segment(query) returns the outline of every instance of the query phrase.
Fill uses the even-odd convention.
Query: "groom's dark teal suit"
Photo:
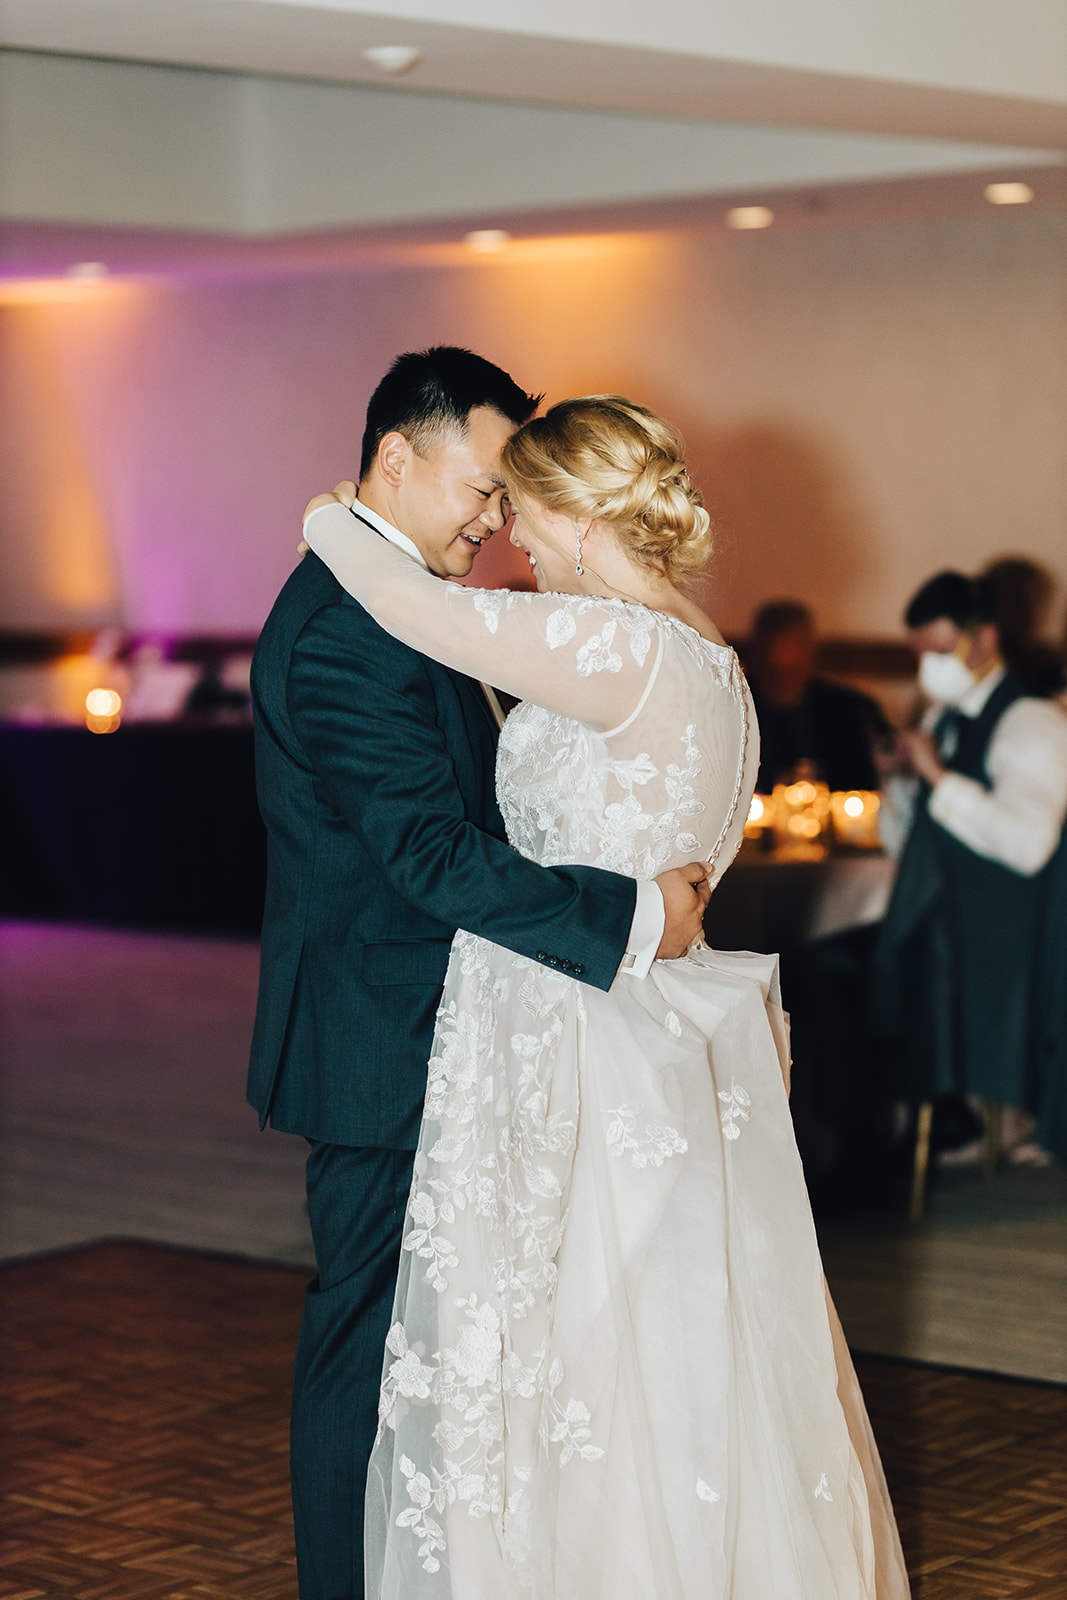
[[[417,1143],[433,1024],[454,932],[460,926],[606,990],[625,953],[637,893],[633,881],[583,866],[542,869],[508,847],[494,787],[496,726],[481,686],[395,642],[349,597],[318,558],[309,554],[284,587],[258,641],[253,673],[258,793],[269,836],[269,869],[249,1098],[265,1124],[309,1138],[308,1197],[319,1272],[307,1294],[294,1384],[292,1466],[302,1600],[351,1600],[362,1591],[362,1497],[414,1148]]]

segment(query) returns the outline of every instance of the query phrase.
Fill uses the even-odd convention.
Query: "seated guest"
[[[1045,637],[1045,626],[1055,590],[1054,580],[1046,569],[1028,558],[1010,557],[991,562],[981,575],[991,589],[995,620],[999,630],[1001,651],[1007,665],[1026,686],[1029,693],[1042,697],[1061,692],[1067,684],[1064,654]]]
[[[947,570],[925,583],[906,608],[905,620],[919,660],[919,684],[932,703],[922,726],[899,735],[900,754],[917,779],[915,806],[876,956],[877,988],[881,1021],[898,1042],[904,1086],[918,1102],[961,1093],[1017,1112],[1010,1119],[1019,1158],[1043,1160],[1043,1146],[1067,1160],[1067,965],[1062,956],[1067,924],[1067,712],[1055,701],[1033,698],[1003,660],[989,583]],[[1038,1115],[1038,1146],[1029,1141],[1026,1114]]]
[[[832,789],[874,789],[879,786],[871,749],[875,740],[891,731],[883,712],[870,696],[815,675],[817,644],[813,614],[800,602],[785,600],[765,604],[755,615],[745,658],[746,671],[755,702],[761,738],[761,762],[756,789],[766,794],[801,762],[810,763]]]

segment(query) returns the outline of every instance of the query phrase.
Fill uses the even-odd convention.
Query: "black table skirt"
[[[131,724],[105,736],[78,727],[0,727],[0,915],[51,916],[112,924],[249,935],[259,933],[266,871],[266,838],[256,804],[251,726],[179,724]]]

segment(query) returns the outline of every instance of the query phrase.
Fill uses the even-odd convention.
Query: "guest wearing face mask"
[[[899,757],[917,780],[914,809],[876,956],[877,998],[882,1028],[896,1038],[906,1087],[918,1103],[963,1094],[1004,1110],[1001,1141],[1010,1159],[1044,1162],[1053,1154],[1067,1162],[1067,934],[1067,717],[1061,704],[1033,697],[1003,661],[992,590],[986,581],[946,570],[926,582],[908,604],[904,619],[919,660],[919,685],[931,703],[920,727],[900,734]]]

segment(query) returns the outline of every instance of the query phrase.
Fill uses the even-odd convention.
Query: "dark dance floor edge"
[[[296,1600],[287,1483],[287,1419],[290,1369],[306,1272],[126,1240],[107,1240],[0,1266],[0,1353],[4,1386],[0,1600],[61,1596],[90,1600]],[[1054,1600],[1067,1596],[1067,1387],[862,1356],[858,1364],[897,1509],[916,1600]]]

